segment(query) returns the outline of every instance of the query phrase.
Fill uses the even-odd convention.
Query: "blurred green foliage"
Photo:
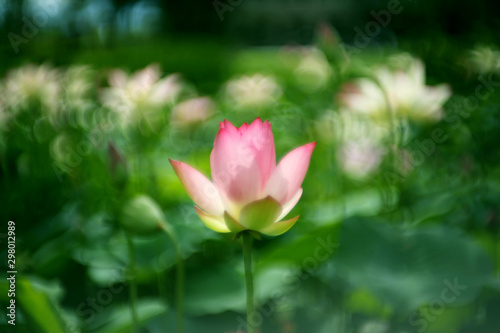
[[[256,293],[265,332],[372,333],[395,332],[498,333],[500,304],[500,149],[500,103],[498,67],[480,73],[469,50],[481,51],[471,40],[494,43],[496,39],[479,24],[466,31],[464,40],[440,30],[423,32],[405,31],[405,25],[397,20],[395,29],[408,33],[393,46],[381,38],[358,52],[349,52],[350,37],[329,39],[320,33],[305,40],[315,40],[316,49],[295,45],[261,48],[229,47],[223,37],[159,36],[114,41],[104,45],[89,36],[90,44],[48,33],[33,38],[18,57],[5,57],[0,102],[0,221],[16,221],[17,315],[15,331],[4,316],[0,317],[1,332],[131,332],[133,325],[129,309],[131,280],[138,284],[138,317],[144,332],[174,332],[176,327],[176,251],[171,239],[164,232],[132,236],[137,269],[131,273],[125,233],[119,222],[126,204],[135,196],[146,194],[160,206],[165,220],[176,233],[185,268],[184,302],[185,332],[235,332],[244,329],[244,279],[241,245],[229,235],[215,233],[204,226],[194,212],[193,205],[170,166],[168,158],[184,161],[209,175],[209,158],[219,121],[227,119],[238,126],[259,116],[272,122],[278,160],[297,145],[318,141],[303,187],[305,192],[293,212],[302,215],[296,225],[284,235],[255,242],[255,271]],[[338,157],[341,149],[338,129],[327,115],[337,116],[342,103],[338,93],[358,79],[371,77],[377,67],[395,65],[388,60],[404,51],[424,61],[427,85],[449,84],[454,94],[443,106],[444,116],[433,123],[409,122],[410,141],[384,142],[386,152],[378,169],[362,179],[350,177]],[[114,67],[132,73],[153,62],[161,65],[160,78],[180,72],[182,89],[173,101],[161,105],[149,123],[149,106],[138,121],[128,122],[101,97]],[[174,117],[179,103],[208,94],[215,106],[204,118],[185,124]],[[421,152],[421,143],[433,137],[434,129],[441,129],[447,137],[419,164],[403,170],[394,165],[400,151]],[[27,75],[19,95],[12,94],[13,71],[28,62],[40,64],[48,60],[53,64],[39,82]],[[5,261],[7,255],[6,225],[0,232],[0,251]],[[5,279],[0,284],[0,300],[3,307],[8,302],[8,285]],[[241,78],[258,87],[247,96]],[[90,65],[74,77],[67,75],[77,65]],[[246,41],[259,38],[241,25]],[[50,82],[60,82],[57,94],[51,95]],[[241,82],[233,90],[240,93],[231,97],[230,82]],[[417,10],[404,14],[415,19],[422,17]],[[170,24],[181,29],[184,24],[176,17]],[[477,102],[468,112],[467,102],[473,96]],[[31,91],[30,81],[43,83]],[[80,78],[89,85],[71,85]],[[74,86],[81,101],[70,94]],[[483,52],[478,54],[479,63],[485,62]],[[454,26],[445,20],[443,26]]]

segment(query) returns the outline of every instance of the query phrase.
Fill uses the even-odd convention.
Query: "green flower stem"
[[[390,161],[392,169],[394,173],[399,174],[398,165],[398,157],[400,147],[401,139],[398,129],[400,122],[397,118],[396,111],[392,108],[389,97],[388,93],[380,83],[381,82],[377,82],[380,88],[384,92],[384,96],[387,106],[387,110],[389,118],[389,127],[391,138],[392,144],[389,151],[390,155]],[[399,182],[397,182],[395,186],[395,193],[391,193],[391,190],[389,186],[388,193],[388,202],[394,202],[400,191]]]
[[[130,305],[131,312],[133,325],[133,332],[137,332],[139,326],[137,312],[137,285],[135,277],[136,264],[135,259],[135,253],[133,243],[130,235],[126,234],[129,258],[129,273],[131,277],[129,283]]]
[[[495,268],[497,277],[500,277],[500,254],[499,256],[500,250],[500,242],[499,238],[500,236],[497,232],[494,236],[495,236],[495,250],[494,255],[496,267]]]
[[[7,159],[6,155],[2,154],[0,156],[0,163],[2,170],[6,187],[8,186],[9,178],[8,172]]]
[[[167,281],[165,274],[163,274],[159,269],[157,272],[157,283],[158,293],[161,300],[167,300],[167,293],[166,289]],[[157,242],[157,253],[161,253],[161,248],[163,241],[163,239],[158,239]]]
[[[183,307],[184,285],[184,270],[183,259],[181,253],[180,247],[175,234],[171,227],[165,223],[161,222],[161,227],[165,232],[171,241],[175,251],[176,255],[177,266],[176,275],[176,296],[177,318],[177,333],[183,333],[184,329],[183,320]]]
[[[247,333],[255,333],[257,329],[251,323],[251,315],[255,312],[254,301],[254,292],[252,266],[251,256],[252,248],[252,236],[250,232],[244,231],[242,234],[243,254],[244,258],[245,275],[246,283],[246,299],[247,321]]]

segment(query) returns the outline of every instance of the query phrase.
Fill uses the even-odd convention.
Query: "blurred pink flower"
[[[216,107],[213,101],[208,97],[197,97],[182,102],[175,106],[172,112],[172,118],[175,123],[179,123],[185,125],[190,125],[203,122],[213,113]]]
[[[357,141],[350,141],[346,142],[341,146],[337,156],[337,158],[344,172],[353,178],[358,179],[362,179],[378,169],[385,152],[374,143],[368,140],[359,140]]]
[[[271,125],[267,120],[263,122],[258,118],[250,124],[244,123],[239,129],[227,121],[221,122],[210,158],[212,181],[190,166],[181,162],[170,160],[172,166],[191,199],[196,203],[195,210],[207,227],[218,232],[238,232],[248,229],[272,236],[280,235],[290,229],[297,220],[299,216],[285,221],[281,221],[297,203],[302,193],[301,185],[308,169],[311,155],[316,143],[310,143],[297,148],[290,152],[276,165],[275,148]]]

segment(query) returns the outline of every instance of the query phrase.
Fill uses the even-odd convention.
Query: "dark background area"
[[[137,69],[151,62],[159,62],[167,72],[177,71],[212,91],[215,85],[214,79],[225,79],[228,74],[227,65],[234,50],[251,46],[306,45],[314,42],[318,25],[325,22],[331,24],[338,32],[346,45],[354,45],[359,29],[364,32],[367,23],[374,20],[373,12],[385,11],[391,1],[303,1],[295,0],[283,1],[105,1],[50,0],[45,3],[51,8],[40,6],[44,1],[24,1],[3,1],[0,22],[1,39],[0,44],[3,71],[10,67],[29,62],[48,62],[56,66],[74,63],[86,63],[101,67],[120,66]],[[500,5],[494,1],[432,1],[400,0],[398,8],[402,8],[400,13],[390,16],[389,22],[370,42],[370,46],[407,50],[424,59],[439,56],[446,50],[459,49],[468,45],[498,43]],[[32,38],[32,29],[27,28],[23,17],[37,29]],[[40,24],[36,24],[36,17],[40,17]]]

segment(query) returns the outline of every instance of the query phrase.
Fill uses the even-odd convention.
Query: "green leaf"
[[[457,230],[435,226],[415,229],[405,229],[400,226],[391,225],[378,220],[358,219],[348,219],[342,226],[339,251],[334,263],[338,274],[348,282],[352,289],[368,289],[384,303],[391,306],[395,311],[406,315],[420,306],[442,297],[443,290],[448,290],[445,294],[449,299],[453,298],[453,306],[465,305],[475,300],[481,289],[492,277],[492,264],[482,248],[477,245],[474,240]]]
[[[335,224],[337,225],[320,227],[299,235],[299,237],[293,238],[291,236],[284,236],[274,240],[261,254],[256,261],[257,269],[267,266],[273,266],[279,263],[284,263],[302,266],[306,262],[312,258],[320,265],[324,263],[337,251],[338,243],[338,236],[339,224]]]
[[[369,189],[347,194],[341,199],[332,201],[315,203],[314,206],[307,210],[304,217],[318,225],[332,224],[346,218],[354,216],[371,216],[375,215],[381,211],[384,205],[383,199],[380,192],[375,189]]]
[[[228,310],[243,311],[245,308],[245,299],[244,276],[237,271],[232,263],[226,262],[222,265],[198,270],[196,275],[187,275],[184,304],[186,312],[193,314],[199,315],[221,313]]]
[[[101,312],[96,319],[97,322],[104,320],[105,324],[94,332],[97,333],[127,333],[132,332],[133,328],[132,316],[128,305],[121,305],[111,309],[110,311]],[[167,305],[157,300],[151,299],[142,299],[137,304],[137,311],[139,323],[143,324],[151,319],[166,313],[168,309]]]
[[[37,327],[40,332],[66,332],[65,323],[54,303],[46,293],[33,285],[28,279],[17,277],[16,286],[17,286],[16,299],[16,306],[19,305],[22,309],[22,313],[26,315],[27,319],[33,326]]]

